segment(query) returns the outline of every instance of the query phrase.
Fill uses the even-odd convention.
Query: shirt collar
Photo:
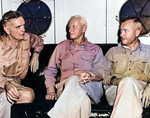
[[[8,47],[13,48],[11,49],[16,48],[18,47],[16,45],[16,47],[12,45],[11,44],[9,40],[9,36],[8,38],[7,34],[4,34],[2,38],[3,38],[3,49],[7,48]],[[27,39],[23,39],[20,41],[25,41]],[[18,43],[19,43],[19,42],[18,41]]]
[[[141,43],[141,41],[139,45],[140,46],[135,47],[137,48],[133,50],[141,49],[139,50],[146,52],[146,48],[145,47],[146,45]],[[124,46],[120,43],[119,42],[118,47],[128,48],[129,49],[128,47]]]
[[[84,43],[85,44],[79,45],[80,47],[84,47],[85,50],[87,50],[88,46],[88,41],[86,37],[85,36],[86,40]],[[70,39],[70,41],[69,50],[71,50],[75,47],[72,43]],[[79,46],[77,46],[77,47],[78,47]]]

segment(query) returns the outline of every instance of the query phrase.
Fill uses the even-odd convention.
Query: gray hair
[[[15,19],[23,16],[22,15],[19,11],[13,11],[11,10],[7,12],[2,16],[2,25],[4,25],[12,19]]]
[[[72,16],[69,21],[74,18],[78,18],[82,20],[80,21],[84,24],[83,25],[87,26],[87,22],[85,18],[83,16],[79,15],[74,15],[76,16]]]

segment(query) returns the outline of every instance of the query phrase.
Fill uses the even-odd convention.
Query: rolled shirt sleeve
[[[55,78],[57,74],[58,70],[58,64],[60,63],[59,58],[60,58],[59,54],[60,56],[59,50],[57,45],[49,61],[49,62],[47,69],[44,71],[44,75],[46,79],[45,82],[46,87],[53,86],[55,85],[56,79]]]
[[[44,40],[39,36],[29,33],[28,33],[30,36],[30,45],[32,49],[33,47],[35,52],[36,51],[40,53],[44,46],[43,44]]]

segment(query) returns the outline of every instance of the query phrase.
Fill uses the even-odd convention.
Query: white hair
[[[80,18],[82,23],[83,23],[83,25],[87,26],[87,22],[85,18],[83,16],[79,15],[74,15],[76,16],[72,16],[69,21],[74,18]]]

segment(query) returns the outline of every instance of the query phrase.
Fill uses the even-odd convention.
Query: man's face
[[[20,40],[24,38],[25,28],[24,29],[25,22],[23,18],[24,17],[20,17],[16,19],[12,19],[8,22],[6,24],[4,27],[5,32],[9,35],[11,39]]]
[[[81,21],[82,20],[78,18],[74,18],[72,19],[71,19],[68,25],[69,29],[70,37],[70,39],[78,39],[83,36],[85,31],[86,31],[86,25],[85,27]]]
[[[137,40],[139,39],[137,38],[139,34],[138,35],[138,30],[137,30],[134,22],[132,21],[134,20],[128,20],[124,22],[121,24],[120,31],[120,33],[122,44],[127,45],[125,46],[131,45]]]

